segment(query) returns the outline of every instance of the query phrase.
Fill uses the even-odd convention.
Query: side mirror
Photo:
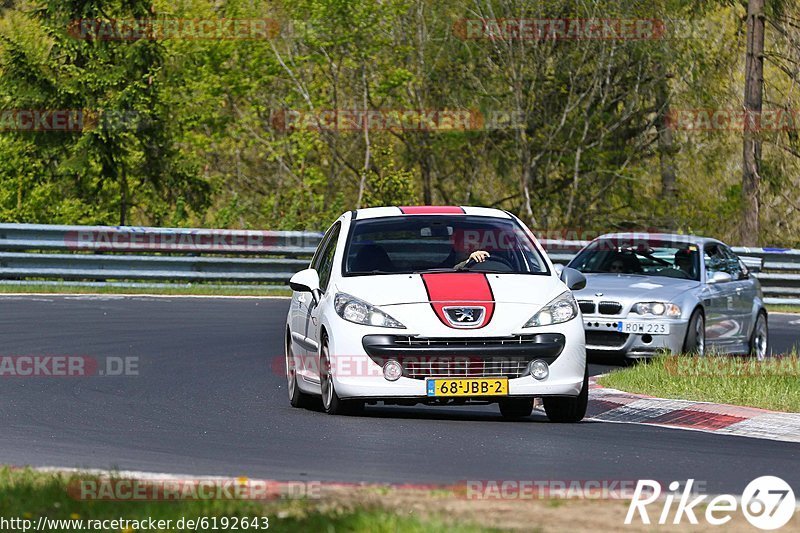
[[[729,273],[718,271],[712,273],[710,277],[708,277],[707,282],[709,284],[725,283],[733,280],[732,276]]]
[[[560,274],[560,278],[563,283],[565,283],[570,290],[580,290],[586,287],[587,281],[586,277],[582,273],[575,269],[568,267],[564,267]]]
[[[289,286],[293,291],[302,292],[310,292],[316,303],[320,298],[319,275],[315,269],[309,268],[300,271],[294,274],[289,281]]]

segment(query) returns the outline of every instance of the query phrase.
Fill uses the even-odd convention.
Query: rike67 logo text
[[[708,501],[709,495],[693,493],[694,479],[689,479],[680,491],[681,485],[677,480],[668,485],[669,492],[662,497],[661,484],[652,480],[638,480],[625,520],[625,524],[631,524],[636,516],[645,524],[651,524],[651,516],[648,511],[660,511],[655,522],[660,525],[671,524],[683,524],[685,520],[694,525],[698,524],[698,513],[708,525],[719,526],[728,523],[735,513],[741,512],[751,525],[762,530],[774,530],[785,526],[794,516],[796,505],[795,495],[791,487],[783,479],[773,476],[762,476],[750,482],[739,499],[729,494],[716,495]],[[695,507],[705,504],[705,511],[701,514]]]

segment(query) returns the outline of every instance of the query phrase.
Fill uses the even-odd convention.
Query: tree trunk
[[[369,104],[368,87],[366,76],[366,69],[362,63],[363,102],[364,117],[363,129],[363,133],[365,148],[363,172],[360,178],[357,202],[356,203],[356,210],[361,208],[365,190],[367,175],[370,169],[371,145],[369,131],[369,122],[366,118],[368,115]]]
[[[433,171],[432,166],[432,159],[428,144],[427,145],[427,139],[420,143],[422,148],[422,153],[418,160],[420,169],[423,192],[423,205],[432,205],[433,201],[433,179],[432,175]]]
[[[662,71],[656,94],[658,113],[656,124],[658,135],[657,141],[661,179],[661,193],[666,209],[664,222],[665,229],[672,231],[676,229],[675,211],[674,207],[677,195],[676,172],[674,162],[674,156],[675,152],[672,129],[669,122],[670,106],[670,100],[668,74]]]
[[[761,141],[757,130],[762,109],[763,91],[764,11],[764,0],[749,0],[747,11],[747,40],[744,105],[745,109],[745,122],[743,136],[743,162],[742,195],[743,204],[742,221],[740,228],[740,244],[746,246],[757,246],[759,238],[759,200]]]
[[[120,172],[120,190],[121,194],[120,207],[120,225],[122,226],[126,225],[128,217],[129,201],[129,187],[126,173],[124,167]]]

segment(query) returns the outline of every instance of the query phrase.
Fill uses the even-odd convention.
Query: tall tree
[[[749,0],[747,10],[747,41],[745,73],[744,109],[746,118],[743,139],[743,169],[742,184],[743,208],[740,241],[744,246],[756,246],[759,239],[759,198],[761,151],[760,131],[759,131],[763,97],[764,34],[765,28],[764,0]]]

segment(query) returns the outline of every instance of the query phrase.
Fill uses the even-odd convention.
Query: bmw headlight
[[[554,299],[535,314],[523,327],[529,327],[542,326],[566,322],[574,318],[578,315],[578,308],[577,303],[571,291],[566,291]]]
[[[681,311],[680,307],[674,304],[658,302],[642,302],[635,304],[632,308],[633,312],[640,315],[649,315],[673,317],[677,317],[681,316]]]
[[[360,324],[373,326],[405,329],[404,325],[376,307],[364,301],[345,293],[337,293],[334,300],[334,306],[336,311],[339,316],[348,321]]]

